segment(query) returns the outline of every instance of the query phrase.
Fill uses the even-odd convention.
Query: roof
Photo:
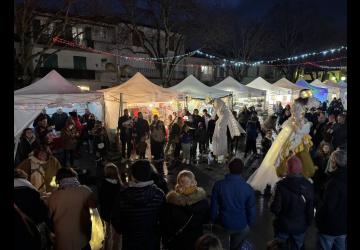
[[[228,77],[223,80],[217,84],[211,87],[214,88],[219,89],[224,91],[228,91],[233,93],[241,97],[261,97],[266,95],[266,91],[261,90],[249,87],[242,84],[229,75]]]
[[[310,89],[314,96],[316,98],[322,102],[326,101],[328,96],[328,90],[324,88],[316,87],[312,85],[311,85],[306,81],[303,79],[296,81],[296,85],[297,85],[303,88]]]
[[[310,83],[312,86],[323,88],[328,88],[330,87],[320,81],[319,79],[315,79],[314,81]]]
[[[135,75],[125,82],[114,87],[105,89],[98,91],[108,94],[113,98],[118,99],[120,98],[120,94],[123,94],[123,102],[128,103],[138,103],[161,102],[169,102],[173,99],[178,99],[180,95],[179,93],[173,90],[163,88],[153,83],[141,74],[138,71]]]
[[[340,88],[347,88],[347,82],[343,81],[339,81],[338,84]]]
[[[246,85],[246,86],[262,90],[264,90],[273,94],[280,94],[285,95],[289,94],[288,91],[289,93],[288,89],[286,89],[279,87],[275,86],[271,84],[261,77],[258,77],[251,82]]]
[[[219,98],[227,96],[231,94],[230,92],[221,90],[214,88],[208,86],[204,84],[197,79],[191,74],[186,78],[182,81],[176,85],[169,88],[170,89],[178,91],[184,94],[193,98],[201,99],[205,99],[210,96],[210,97],[215,98]]]
[[[326,80],[324,83],[325,85],[330,87],[339,88],[338,84],[335,82],[331,80]]]
[[[302,88],[298,86],[293,83],[285,78],[282,78],[280,79],[273,84],[273,86],[281,87],[284,88],[289,89],[293,91],[300,91],[301,89]]]
[[[52,70],[45,76],[41,79],[21,89],[14,91],[15,96],[16,95],[23,95],[44,94],[70,94],[83,93],[79,88],[75,86],[60,75],[56,70]]]

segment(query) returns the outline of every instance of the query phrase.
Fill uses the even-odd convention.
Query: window
[[[210,74],[210,67],[208,66],[202,65],[201,68],[201,73],[203,74],[207,74],[205,75]]]
[[[78,43],[82,43],[82,42],[84,39],[84,29],[81,27],[72,27],[72,38]]]
[[[74,65],[74,69],[82,70],[86,70],[87,69],[86,64],[86,57],[74,56],[73,59]]]
[[[43,67],[46,68],[58,68],[58,58],[57,54],[45,54],[43,57]]]
[[[100,27],[99,32],[99,37],[102,39],[106,40],[107,36],[107,32],[105,31],[107,31],[105,27]]]
[[[225,77],[225,71],[224,67],[220,67],[220,77]]]

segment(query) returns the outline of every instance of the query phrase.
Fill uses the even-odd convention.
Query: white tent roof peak
[[[192,75],[190,75],[187,77],[182,81],[176,85],[169,88],[170,89],[178,91],[193,98],[205,99],[206,97],[210,96],[214,98],[218,98],[223,97],[230,95],[230,92],[210,87],[204,84]]]
[[[14,91],[14,95],[22,95],[43,94],[72,94],[83,93],[80,88],[75,86],[60,75],[56,70],[52,70],[45,76],[39,80],[21,89]]]
[[[331,80],[327,80],[323,83],[326,85],[330,87],[332,87],[339,88],[338,84],[335,82]]]
[[[138,71],[136,74],[125,82],[118,85],[114,87],[100,90],[99,91],[113,96],[119,98],[119,94],[123,94],[123,101],[127,103],[138,103],[161,102],[168,102],[172,99],[178,99],[179,93],[175,91],[168,89],[163,88],[153,83],[140,73]]]
[[[275,94],[280,94],[287,95],[289,90],[281,87],[275,86],[271,84],[261,77],[258,77],[248,84],[246,86],[258,89],[269,91],[274,93]]]
[[[314,86],[324,88],[329,88],[329,86],[324,83],[323,83],[318,79],[316,79],[310,83],[313,87]]]
[[[254,88],[252,88],[242,84],[232,77],[230,76],[229,76],[217,84],[211,87],[213,88],[220,89],[220,90],[233,92],[235,94],[240,96],[241,97],[250,97],[248,96],[255,97],[261,97],[266,95],[266,91],[261,90]]]
[[[302,89],[302,88],[296,85],[287,79],[286,78],[282,78],[280,79],[273,84],[275,86],[284,88],[289,89],[293,91],[297,91]]]

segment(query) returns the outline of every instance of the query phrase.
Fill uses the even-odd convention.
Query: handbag
[[[33,237],[37,237],[39,241],[40,249],[43,250],[50,249],[53,244],[53,241],[51,236],[51,232],[45,222],[43,222],[39,224],[36,223],[28,216],[14,203],[14,207],[17,212],[19,213],[29,232]]]

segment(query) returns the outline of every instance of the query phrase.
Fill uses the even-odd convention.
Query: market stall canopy
[[[273,86],[282,87],[280,88],[290,89],[292,91],[300,91],[302,88],[296,85],[290,81],[285,78],[282,78],[280,79],[273,84]]]
[[[45,76],[41,79],[21,89],[15,91],[14,94],[17,95],[21,95],[42,94],[65,94],[72,93],[70,94],[78,93],[82,93],[81,89],[75,86],[62,77],[56,70],[53,70],[50,72]]]
[[[322,82],[318,79],[316,79],[309,84],[316,87],[325,88],[329,88],[329,86],[328,86]]]
[[[266,95],[266,91],[261,90],[249,87],[242,84],[230,76],[229,76],[217,84],[211,87],[213,88],[225,91],[231,92],[236,95],[240,97],[262,97]]]
[[[228,96],[231,94],[230,92],[210,87],[204,84],[197,79],[192,75],[190,75],[182,81],[176,85],[169,88],[169,89],[180,92],[187,96],[190,96],[191,98],[202,99],[206,99],[207,97],[218,98]]]
[[[338,84],[340,88],[347,88],[347,82],[343,81],[339,81]]]
[[[251,82],[246,85],[248,87],[250,87],[258,89],[267,91],[267,95],[271,94],[272,95],[288,95],[289,93],[289,91],[288,90],[281,87],[275,86],[271,84],[261,77],[258,77]]]
[[[123,103],[140,103],[163,102],[168,102],[172,100],[176,100],[182,95],[178,92],[170,89],[166,89],[159,86],[153,83],[141,74],[138,72],[127,81],[117,86],[110,88],[99,90],[98,91],[106,94],[109,96],[106,98],[116,99],[119,103],[120,94],[123,94]]]
[[[316,87],[311,85],[306,81],[302,79],[296,82],[296,85],[301,87],[305,89],[310,89],[314,96],[316,98],[320,101],[323,102],[327,100],[328,94],[328,89]]]
[[[22,130],[29,126],[29,125],[45,107],[55,107],[69,105],[77,103],[102,102],[103,100],[103,94],[95,92],[82,92],[81,90],[70,83],[54,70],[53,70],[40,80],[28,86],[14,92],[14,137],[16,138],[21,134]]]
[[[335,88],[339,88],[339,85],[335,82],[331,80],[326,80],[324,83],[325,85],[331,87]]]

